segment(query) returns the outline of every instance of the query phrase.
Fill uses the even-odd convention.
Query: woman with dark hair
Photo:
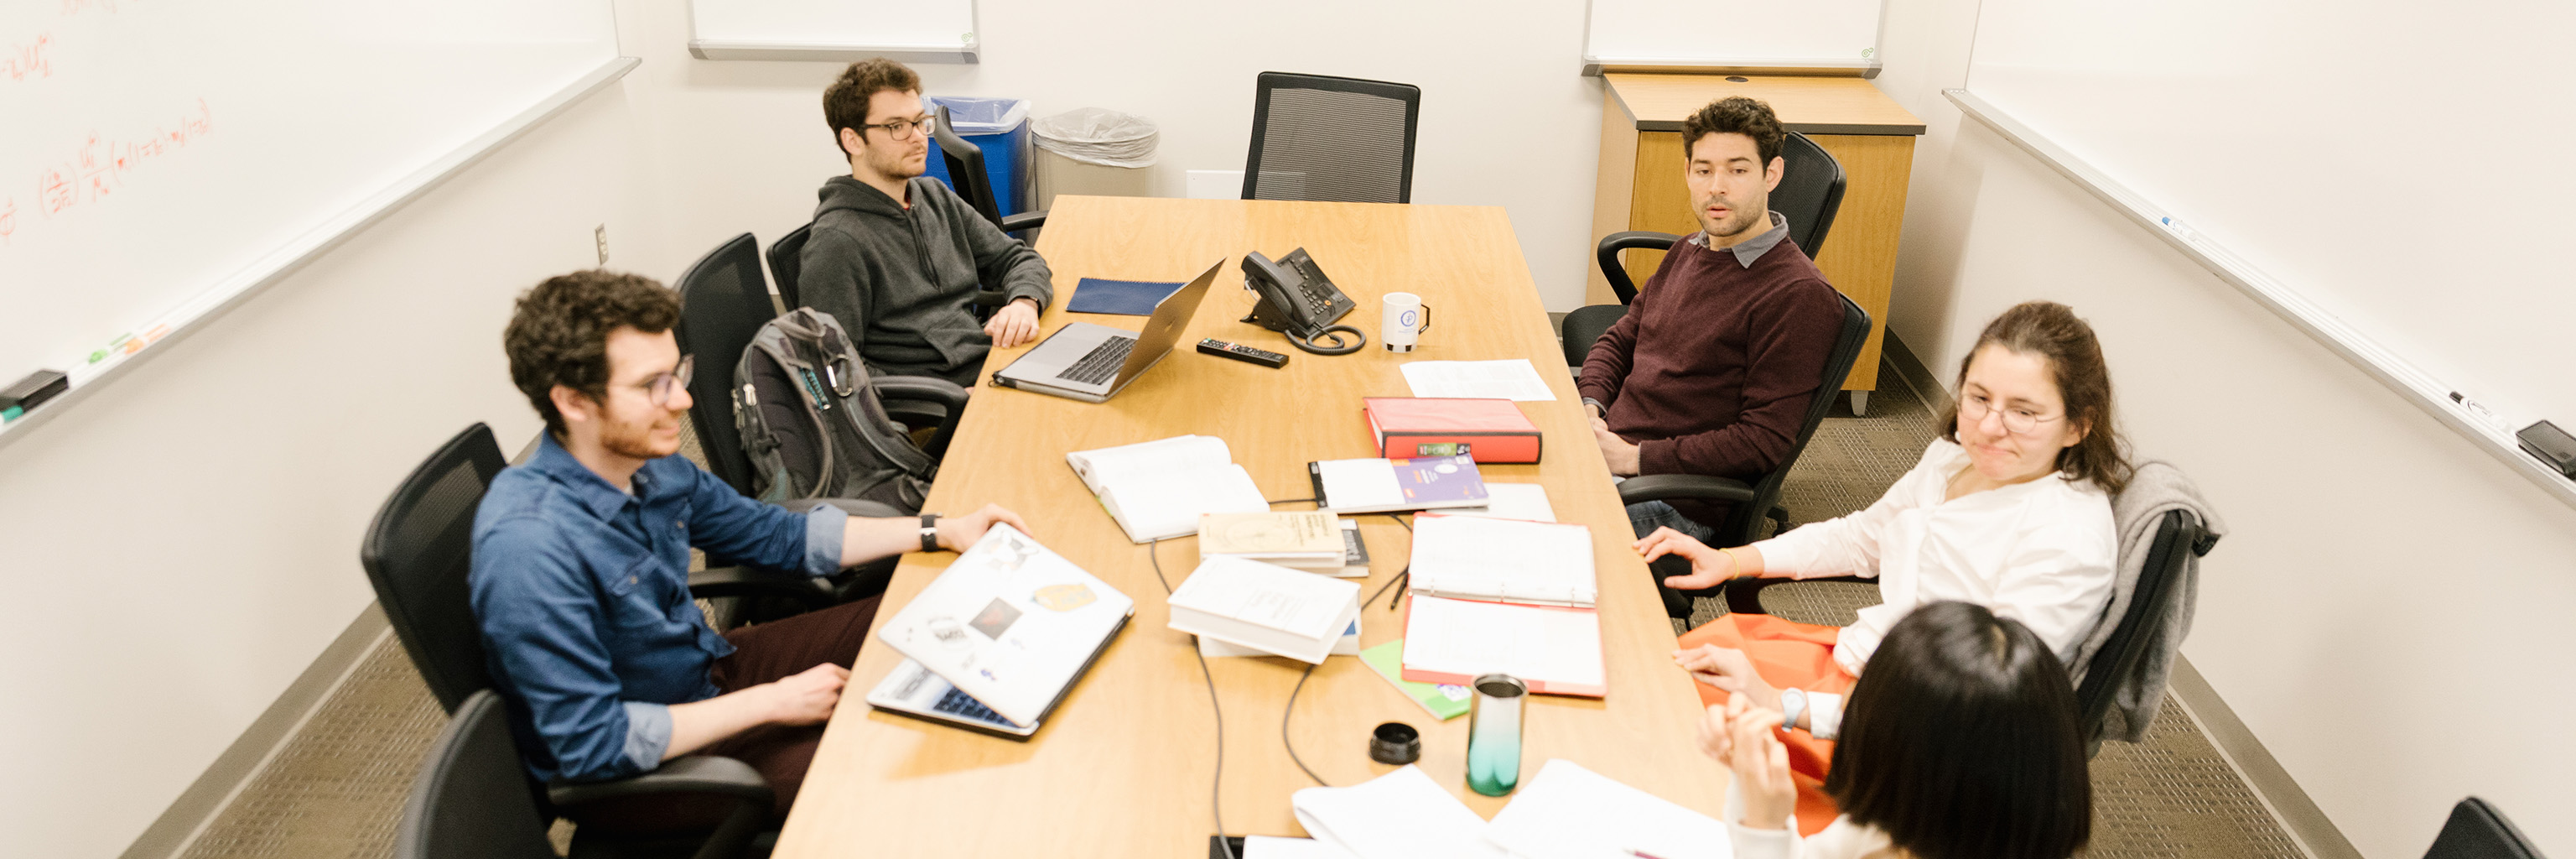
[[[1972,603],[1943,601],[1921,606],[1890,629],[1867,675],[1856,684],[1825,788],[1844,812],[1815,835],[1801,839],[1789,827],[1797,798],[1787,748],[1776,735],[1783,716],[1736,693],[1724,707],[1710,707],[1699,731],[1703,750],[1735,770],[1726,818],[1736,859],[1839,859],[1843,857],[1905,857],[1923,859],[2065,859],[2089,840],[2091,806],[2089,774],[2067,670],[2030,628]]]
[[[1700,680],[1702,701],[1714,706],[1741,692],[1753,707],[1781,711],[1793,731],[1786,735],[1792,769],[1799,776],[1802,829],[1813,833],[1833,818],[1835,806],[1821,789],[1841,720],[1843,697],[1896,624],[1919,606],[1943,599],[1977,603],[2025,625],[2064,662],[2097,624],[2115,584],[2116,536],[2110,498],[2131,476],[2114,427],[2110,379],[2092,329],[2064,305],[2030,301],[1992,320],[1962,363],[1956,404],[1943,416],[1944,434],[1930,444],[1917,464],[1870,507],[1852,515],[1807,525],[1750,546],[1718,549],[1666,528],[1635,544],[1649,561],[1670,554],[1689,559],[1693,572],[1664,580],[1678,589],[1706,589],[1734,577],[1876,576],[1884,599],[1847,628],[1800,624],[1763,615],[1726,615],[1681,637],[1675,660]]]

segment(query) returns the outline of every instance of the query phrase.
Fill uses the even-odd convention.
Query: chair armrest
[[[1048,216],[1047,209],[1004,216],[999,223],[999,228],[1006,233],[1015,233],[1044,226]]]
[[[1801,579],[1779,578],[1762,578],[1736,579],[1721,585],[1730,613],[1760,615],[1767,614],[1767,610],[1760,604],[1758,597],[1762,590],[1777,585],[1806,582],[1876,583],[1876,579],[1854,576],[1838,576]],[[1692,592],[1697,596],[1707,592]]]
[[[1601,271],[1623,305],[1631,302],[1638,291],[1620,261],[1621,252],[1628,249],[1668,250],[1683,237],[1673,234],[1648,231],[1624,231],[1606,236],[1598,243],[1596,254]]]
[[[941,378],[918,376],[884,376],[871,378],[871,386],[880,400],[925,402],[939,404],[951,409],[961,408],[971,396],[967,391],[954,383]]]
[[[768,596],[789,598],[814,606],[828,606],[835,602],[833,588],[828,581],[801,573],[746,566],[733,566],[707,569],[689,574],[688,587],[693,598],[716,598],[746,596]]]
[[[572,807],[613,799],[681,794],[699,794],[729,797],[766,806],[774,801],[774,793],[757,771],[744,762],[728,757],[693,755],[669,761],[652,771],[633,777],[601,782],[575,783],[558,780],[547,785],[547,798],[558,807]]]
[[[1755,492],[1749,485],[1734,479],[1702,475],[1676,474],[1659,474],[1631,478],[1618,484],[1622,503],[1632,505],[1646,501],[1680,499],[1726,502],[1739,504],[1752,502]]]

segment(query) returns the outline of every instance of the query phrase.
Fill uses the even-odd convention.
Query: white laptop
[[[1143,331],[1137,332],[1085,322],[1068,322],[1037,346],[994,374],[993,382],[997,385],[1098,403],[1114,395],[1164,358],[1178,341],[1225,261],[1221,260],[1193,280],[1158,302]]]
[[[1133,616],[1134,600],[1008,525],[996,524],[924,589],[879,626],[876,637],[910,658],[871,692],[867,701],[888,710],[1020,738],[1031,735]],[[951,700],[947,687],[952,686],[970,701]],[[937,683],[917,676],[916,667],[936,675]]]

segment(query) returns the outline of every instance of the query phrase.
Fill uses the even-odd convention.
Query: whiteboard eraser
[[[67,389],[67,377],[63,372],[52,370],[39,370],[0,391],[0,408],[17,408],[22,410],[30,410]]]
[[[2565,476],[2576,477],[2576,439],[2545,419],[2523,429],[2516,435],[2520,447]]]

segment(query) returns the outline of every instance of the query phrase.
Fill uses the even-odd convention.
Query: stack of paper
[[[1418,361],[1401,364],[1401,370],[1416,398],[1484,398],[1520,401],[1553,401],[1557,397],[1527,359],[1479,361]]]
[[[1472,516],[1424,515],[1414,520],[1409,587],[1414,593],[1456,598],[1545,605],[1587,607],[1594,605],[1597,593],[1591,533],[1584,525]]]
[[[1442,515],[1465,516],[1482,516],[1542,522],[1557,522],[1543,486],[1536,484],[1513,484],[1487,483],[1488,501],[1487,506],[1442,509]]]
[[[1532,693],[1592,697],[1606,696],[1606,679],[1598,615],[1593,609],[1536,606],[1416,596],[1408,600],[1402,679],[1422,683],[1467,685],[1483,674],[1503,673],[1524,681]]]
[[[1267,512],[1270,507],[1245,470],[1231,461],[1230,451],[1222,440],[1211,436],[1188,435],[1129,445],[1066,454],[1068,463],[1132,541],[1139,543],[1196,533],[1200,516],[1208,513]]]
[[[1366,782],[1345,788],[1317,787],[1298,790],[1292,796],[1292,808],[1299,824],[1310,835],[1362,859],[1420,859],[1424,857],[1451,857],[1455,859],[1506,859],[1507,853],[1482,837],[1486,822],[1414,765],[1408,765]]]
[[[1360,586],[1357,582],[1319,576],[1253,561],[1220,556],[1204,560],[1169,597],[1170,628],[1241,647],[1312,663],[1322,663],[1358,616]]]
[[[1722,822],[1598,774],[1565,759],[1547,760],[1536,776],[1518,788],[1513,800],[1486,825],[1482,838],[1516,856],[1531,859],[1602,859],[1649,856],[1665,859],[1727,859],[1731,854],[1730,837]]]
[[[1308,465],[1318,507],[1338,513],[1362,513],[1486,506],[1489,494],[1471,456],[1399,459],[1356,459],[1315,461]]]

